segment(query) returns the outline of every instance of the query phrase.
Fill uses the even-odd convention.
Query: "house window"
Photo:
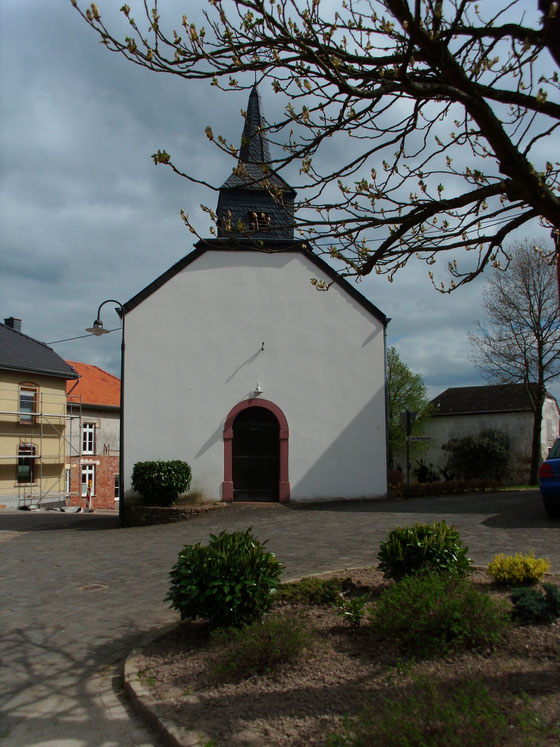
[[[95,423],[84,423],[82,429],[82,454],[95,454]]]
[[[87,464],[83,464],[81,472],[81,494],[84,498],[87,494],[88,486],[91,480],[91,495],[95,495],[95,465]]]
[[[250,219],[249,222],[251,230],[261,230],[265,229],[270,226],[271,220],[270,215],[263,212],[257,213],[253,211],[250,215]]]
[[[38,396],[38,387],[33,384],[19,384],[19,423],[32,423],[36,422],[36,415]]]
[[[35,474],[35,463],[37,451],[35,445],[31,444],[20,444],[18,450],[17,479],[17,484],[30,484],[34,482]]]
[[[70,468],[66,468],[65,471],[65,485],[66,493],[70,495],[71,483],[71,472]]]
[[[118,474],[114,476],[114,500],[118,502],[120,495],[120,487],[119,476]]]

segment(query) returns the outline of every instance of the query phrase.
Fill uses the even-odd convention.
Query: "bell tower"
[[[218,224],[218,237],[222,239],[234,239],[267,241],[282,240],[292,241],[294,237],[293,223],[295,191],[279,176],[273,173],[269,145],[265,132],[267,125],[262,113],[261,102],[256,83],[250,93],[245,123],[242,135],[238,164],[231,175],[221,187],[217,208]]]

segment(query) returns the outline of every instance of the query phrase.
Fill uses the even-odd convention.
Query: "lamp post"
[[[101,303],[98,308],[97,317],[94,321],[92,327],[84,330],[98,337],[111,331],[104,328],[103,323],[100,317],[100,313],[103,306],[108,303],[116,304],[120,310],[120,314],[122,326],[121,347],[120,388],[120,408],[119,412],[120,416],[119,433],[119,523],[122,528],[125,523],[125,508],[124,504],[125,500],[124,489],[124,374],[125,352],[125,313],[123,305],[112,298]],[[117,309],[114,310],[118,313]]]

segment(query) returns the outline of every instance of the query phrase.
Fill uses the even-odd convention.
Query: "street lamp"
[[[123,305],[112,298],[101,303],[98,308],[97,317],[93,322],[93,326],[84,330],[95,336],[100,336],[111,331],[104,328],[103,323],[100,317],[100,313],[103,306],[108,303],[112,303],[117,305],[120,312],[122,334],[121,341],[121,362],[120,385],[120,412],[119,455],[119,523],[121,527],[125,525],[124,466],[124,374],[125,352],[125,313]],[[114,310],[118,313],[118,309]]]

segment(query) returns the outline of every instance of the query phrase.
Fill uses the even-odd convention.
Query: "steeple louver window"
[[[269,225],[270,227],[271,219],[270,215],[264,212],[252,212],[250,215],[249,225],[251,230],[261,230],[266,229]]]

